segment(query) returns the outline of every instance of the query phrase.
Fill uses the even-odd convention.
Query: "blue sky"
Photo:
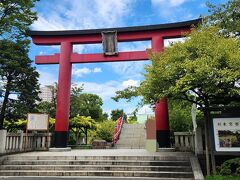
[[[36,10],[38,14],[38,19],[31,27],[32,30],[72,30],[114,27],[120,27],[146,25],[167,23],[194,19],[207,14],[207,8],[205,4],[206,0],[60,0],[40,0],[36,5]],[[148,61],[142,61],[140,62],[126,62],[104,63],[80,64],[74,64],[72,71],[72,83],[78,85],[84,84],[84,92],[93,93],[97,94],[102,98],[104,103],[103,108],[104,112],[110,113],[114,109],[124,109],[125,113],[130,113],[135,109],[137,104],[141,98],[134,99],[131,103],[127,103],[123,100],[117,103],[110,99],[117,90],[121,90],[131,85],[138,85],[142,79],[143,81],[144,65],[151,63]],[[35,65],[40,75],[39,80],[42,86],[52,84],[58,80],[58,65]],[[30,56],[32,60],[37,55],[45,55],[59,53],[59,46],[37,46],[31,43]],[[144,50],[150,46],[150,42],[138,42],[136,43],[122,43],[118,45],[120,51]],[[97,45],[82,45],[74,46],[74,51],[80,53],[89,53],[102,52],[100,43]],[[148,113],[152,110],[147,106],[143,106],[138,113]],[[213,4],[226,2],[222,0],[216,1],[209,1]]]

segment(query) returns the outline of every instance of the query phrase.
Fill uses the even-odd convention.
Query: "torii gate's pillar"
[[[156,128],[156,137],[158,145],[160,148],[167,147],[167,148],[170,147],[170,137],[169,122],[168,107],[167,98],[164,98],[155,103],[155,110]],[[164,41],[162,37],[160,36],[154,36],[152,39],[152,47],[153,51],[157,51],[159,52],[163,51],[164,47]]]
[[[59,68],[58,86],[57,99],[56,115],[55,130],[55,147],[58,148],[62,148],[67,147],[68,134],[69,120],[70,100],[71,79],[72,67],[72,65],[70,61],[72,50],[72,46],[71,42],[62,42],[61,45],[60,55]]]
[[[164,98],[155,104],[155,109],[156,127],[156,136],[158,144],[160,148],[163,147],[170,147],[170,136],[169,123],[168,106],[167,102],[167,98]]]

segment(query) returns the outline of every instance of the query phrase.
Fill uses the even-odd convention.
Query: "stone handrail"
[[[51,133],[24,133],[21,131],[20,131],[16,133],[7,133],[6,130],[1,130],[0,135],[1,133],[0,142],[0,154],[5,154],[21,152],[27,151],[42,150],[47,150],[50,148],[51,142]]]
[[[183,151],[194,151],[195,149],[195,136],[194,138],[195,134],[192,132],[174,132],[175,146],[176,150]]]

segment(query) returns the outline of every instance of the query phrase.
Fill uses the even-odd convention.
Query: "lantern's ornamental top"
[[[78,35],[83,35],[98,34],[104,31],[117,31],[118,33],[131,32],[147,31],[162,30],[178,28],[189,27],[193,25],[197,25],[201,23],[202,21],[201,17],[200,19],[196,19],[182,22],[170,23],[165,24],[149,25],[144,26],[124,27],[114,28],[94,29],[78,30],[74,30],[54,31],[30,31],[27,33],[31,36],[59,36]]]

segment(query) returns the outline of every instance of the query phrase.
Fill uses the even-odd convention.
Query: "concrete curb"
[[[193,156],[191,158],[190,156],[190,161],[192,169],[194,175],[194,179],[197,180],[204,180],[204,178],[199,162],[197,158],[198,157]]]

